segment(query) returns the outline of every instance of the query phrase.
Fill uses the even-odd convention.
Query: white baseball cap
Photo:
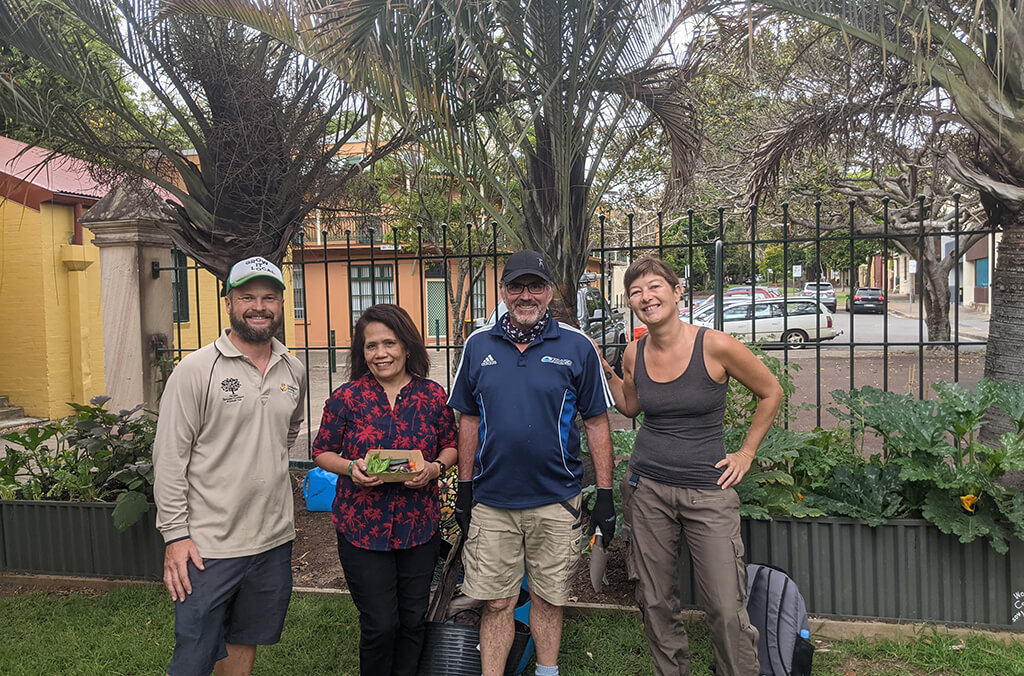
[[[265,258],[257,256],[238,261],[232,267],[225,281],[223,295],[255,278],[267,278],[275,281],[284,289],[285,285],[280,268]]]

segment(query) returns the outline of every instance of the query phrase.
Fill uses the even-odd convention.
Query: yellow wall
[[[105,393],[99,253],[88,230],[83,231],[84,245],[70,245],[74,228],[74,206],[44,203],[38,212],[11,200],[0,200],[0,307],[4,311],[0,326],[0,396],[9,396],[12,405],[24,407],[26,415],[51,419],[67,416],[73,412],[66,402],[87,403],[91,397]],[[216,339],[221,328],[229,326],[216,277],[204,270],[188,270],[189,321],[173,325],[172,343],[189,352]],[[290,289],[285,293],[285,343],[295,345],[295,324],[292,312],[291,267],[284,266],[285,281]]]
[[[5,314],[0,326],[0,395],[8,395],[13,405],[24,407],[27,415],[50,418],[62,417],[72,412],[65,402],[86,403],[91,397],[105,392],[103,359],[98,250],[91,243],[91,236],[86,231],[83,245],[70,245],[74,227],[74,207],[67,205],[43,204],[38,212],[12,201],[2,201],[0,205],[0,306]]]

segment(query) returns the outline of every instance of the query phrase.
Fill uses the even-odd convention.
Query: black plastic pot
[[[479,627],[447,622],[431,622],[427,624],[425,639],[419,666],[419,676],[478,676],[481,672],[481,664],[479,648]],[[530,631],[527,625],[517,620],[515,624],[515,637],[506,664],[504,672],[506,676],[514,676],[530,638]]]

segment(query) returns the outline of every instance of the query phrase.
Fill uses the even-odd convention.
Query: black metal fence
[[[824,301],[820,285],[811,297],[800,295],[803,280],[831,282],[837,290],[837,310],[828,320],[840,334],[826,341],[818,322],[807,343],[795,344],[785,340],[765,346],[797,389],[789,404],[796,413],[788,423],[801,429],[829,424],[827,392],[870,385],[927,398],[930,383],[946,380],[974,382],[981,377],[987,334],[987,315],[961,306],[965,267],[962,257],[972,243],[984,242],[984,258],[976,252],[966,271],[969,288],[984,289],[995,250],[995,232],[963,225],[958,197],[948,207],[947,229],[926,228],[925,201],[920,198],[917,227],[891,223],[887,201],[878,216],[855,213],[852,203],[845,221],[825,221],[820,202],[808,206],[812,217],[795,222],[786,203],[767,219],[755,206],[738,213],[721,208],[708,215],[691,210],[671,223],[659,215],[654,236],[637,242],[632,214],[615,223],[602,217],[595,223],[591,256],[602,272],[597,281],[607,298],[615,299],[616,270],[642,255],[657,254],[675,265],[685,286],[682,305],[692,308],[700,300],[714,296],[720,322],[731,277],[755,299],[765,286],[776,290],[783,303],[798,297]],[[337,335],[347,336],[359,307],[382,301],[406,306],[418,303],[421,331],[433,358],[432,377],[450,387],[463,337],[456,322],[443,332],[428,325],[429,302],[444,303],[432,309],[450,318],[451,276],[451,265],[463,260],[472,271],[486,270],[472,289],[474,311],[490,313],[498,294],[498,274],[509,247],[502,244],[496,224],[466,225],[461,251],[449,245],[446,227],[438,241],[425,242],[422,227],[412,241],[400,242],[397,230],[382,239],[380,230],[339,235],[324,232],[316,243],[307,232],[296,240],[290,261],[295,286],[293,307],[301,324],[292,347],[309,371],[306,431],[296,449],[307,457],[319,423],[319,405],[345,378],[349,347]],[[202,270],[175,254],[170,271],[174,285],[175,345],[163,354],[166,365],[215,338],[229,322],[218,300],[215,320],[204,313]],[[932,338],[926,331],[925,293],[950,293],[950,337]],[[862,285],[880,288],[885,295],[879,318],[847,312],[843,301]],[[952,256],[954,261],[944,289],[926,289],[925,268]],[[402,265],[413,271],[419,292],[416,298],[405,297],[397,274]],[[347,293],[351,312],[345,318],[331,317],[331,295]],[[326,319],[311,334],[309,314],[312,305],[325,307]],[[750,308],[750,342],[759,341],[757,312]],[[625,309],[628,337],[640,323]],[[783,336],[793,319],[782,313]],[[428,298],[428,285],[445,291]],[[323,284],[308,284],[314,270]],[[341,287],[332,285],[332,278],[345,280]]]

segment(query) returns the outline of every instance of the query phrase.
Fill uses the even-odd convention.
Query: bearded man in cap
[[[582,535],[580,519],[583,466],[579,457],[580,437],[575,418],[581,416],[597,479],[597,501],[591,516],[591,531],[600,526],[606,545],[614,535],[616,518],[612,500],[612,448],[607,410],[613,403],[595,346],[586,333],[554,319],[548,310],[553,294],[552,278],[543,255],[527,249],[509,257],[501,278],[501,295],[508,309],[493,326],[480,329],[467,337],[448,403],[461,414],[459,426],[459,481],[456,516],[466,541],[463,557],[465,572],[463,591],[467,596],[486,601],[480,623],[480,647],[483,676],[501,675],[514,638],[514,611],[525,567],[531,598],[530,625],[536,648],[538,676],[556,676],[563,612],[580,558]]]
[[[167,673],[175,676],[219,674],[246,675],[252,672],[257,646],[278,643],[292,590],[291,549],[295,535],[288,453],[303,420],[306,374],[303,365],[274,337],[284,322],[284,281],[280,268],[262,257],[250,257],[234,264],[224,284],[225,305],[231,324],[216,341],[184,357],[168,379],[162,398],[153,454],[158,527],[165,540],[164,582],[175,604],[175,647]]]

